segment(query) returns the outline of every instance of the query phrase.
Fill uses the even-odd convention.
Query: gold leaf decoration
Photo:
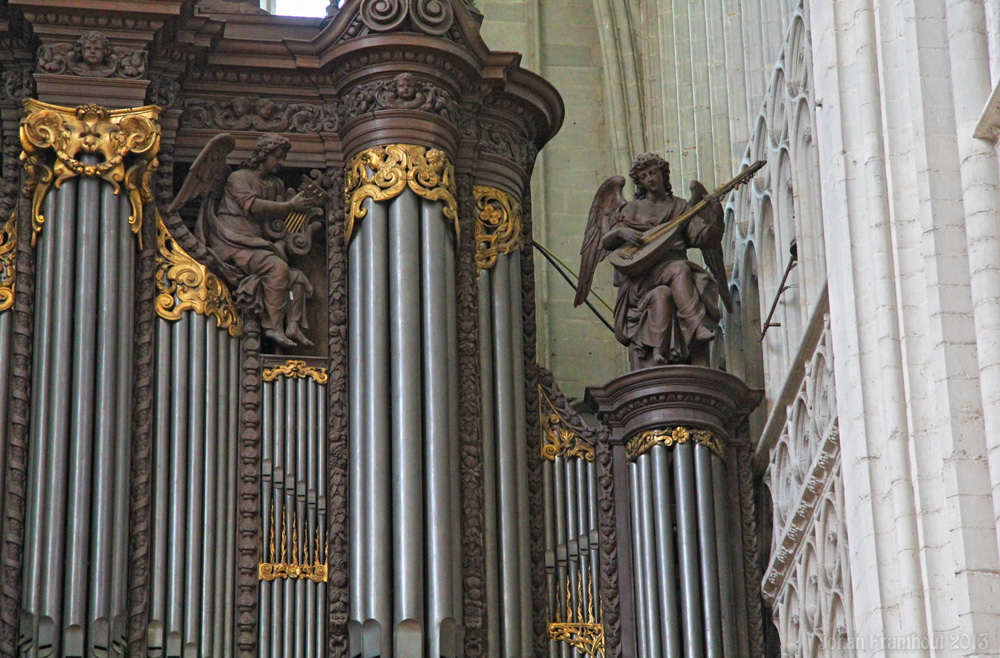
[[[513,196],[497,188],[486,186],[475,186],[473,191],[476,205],[476,251],[475,256],[478,269],[483,270],[493,267],[499,255],[508,253],[522,246],[521,224],[522,220],[521,206]]]
[[[156,313],[166,320],[179,320],[185,311],[191,310],[196,313],[215,317],[220,328],[227,328],[230,336],[239,337],[243,329],[242,317],[234,305],[229,289],[218,277],[193,258],[174,241],[157,211],[157,269],[156,280],[159,293],[155,301]]]
[[[399,195],[407,186],[420,197],[433,201],[445,202],[444,216],[454,222],[457,237],[459,229],[454,172],[454,168],[444,151],[414,145],[393,144],[368,149],[351,158],[347,166],[345,176],[345,240],[350,242],[355,222],[365,217],[368,210],[361,206],[367,198],[377,202],[390,200]]]
[[[14,298],[15,272],[17,233],[17,211],[16,205],[5,225],[0,230],[0,312],[6,311],[12,306]]]
[[[602,605],[597,601],[596,617],[593,584],[593,575],[589,567],[577,567],[577,579],[576,606],[575,611],[572,602],[572,584],[569,574],[566,578],[566,588],[564,601],[559,601],[560,593],[556,587],[555,620],[548,624],[550,641],[568,644],[587,656],[596,657],[605,655]],[[560,618],[563,605],[565,605],[565,619]]]
[[[541,449],[542,458],[552,461],[557,457],[570,458],[578,457],[590,462],[594,462],[595,456],[594,447],[569,426],[555,408],[539,385],[539,407],[540,423],[543,439]]]
[[[140,248],[143,205],[152,199],[151,179],[158,164],[156,157],[159,147],[161,130],[158,121],[160,108],[156,106],[114,110],[91,104],[71,108],[25,99],[24,104],[27,116],[21,120],[20,137],[23,150],[21,157],[27,174],[24,195],[32,199],[32,246],[46,219],[40,211],[46,195],[52,186],[59,188],[65,180],[75,177],[100,177],[111,184],[118,194],[123,183],[129,197],[133,212],[129,219],[131,230],[139,238]],[[103,161],[92,164],[83,163],[78,157],[87,154],[103,156]],[[138,157],[126,172],[124,159],[129,153]],[[54,152],[54,162],[48,163],[45,156],[48,151]]]
[[[299,562],[298,530],[299,522],[297,514],[293,512],[292,525],[292,560],[288,560],[288,546],[287,517],[282,513],[281,546],[281,558],[279,562],[275,546],[275,514],[273,501],[270,513],[271,520],[270,529],[270,555],[268,560],[259,562],[259,580],[273,581],[279,579],[301,579],[321,583],[328,582],[328,563],[320,561],[319,532],[317,527],[314,544],[315,548],[312,564],[309,561],[308,551],[303,548],[304,560]]]
[[[645,431],[631,438],[626,445],[626,455],[628,460],[632,462],[655,446],[660,445],[667,447],[692,442],[703,445],[708,448],[721,459],[725,459],[724,450],[721,440],[713,432],[706,430],[695,430],[679,426],[673,429],[655,430]]]
[[[305,378],[310,377],[316,381],[319,385],[325,385],[328,380],[328,375],[325,368],[307,366],[306,362],[302,360],[288,360],[283,364],[263,371],[263,377],[264,381],[271,382],[275,381],[279,376],[284,376],[292,378]]]

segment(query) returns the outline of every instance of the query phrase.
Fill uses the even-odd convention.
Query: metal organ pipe
[[[366,472],[366,429],[363,408],[366,391],[366,372],[363,346],[366,326],[364,295],[365,288],[363,262],[366,239],[362,237],[369,231],[369,222],[362,222],[356,229],[356,234],[348,249],[348,311],[349,433],[349,523],[350,545],[349,568],[350,603],[350,619],[360,626],[369,617],[367,605],[369,598],[367,571],[364,567],[367,531],[365,511],[366,507],[364,479]],[[368,214],[372,213],[373,200],[367,198],[363,205]]]
[[[496,453],[493,364],[493,343],[492,310],[490,290],[490,276],[488,272],[480,272],[477,283],[480,364],[481,404],[481,424],[483,449],[484,507],[484,551],[486,566],[486,607],[488,611],[499,611],[500,591],[498,561],[497,510]],[[487,614],[487,652],[495,655],[500,652],[501,632],[501,622],[499,614]]]
[[[393,582],[392,545],[392,531],[385,511],[391,509],[392,496],[388,487],[383,486],[385,473],[391,473],[391,428],[389,412],[390,376],[386,355],[390,354],[389,331],[388,267],[389,265],[387,204],[374,203],[362,224],[369,227],[360,237],[365,238],[363,264],[366,296],[365,355],[366,383],[367,389],[364,397],[367,434],[365,438],[367,446],[365,481],[366,491],[366,505],[365,516],[368,520],[365,556],[367,576],[370,584],[367,618],[377,621],[379,652],[388,656],[392,648],[393,588],[375,587],[376,583]],[[401,471],[393,480],[396,486],[400,486]]]
[[[694,446],[696,478],[697,484],[699,552],[702,580],[702,591],[704,614],[706,625],[706,655],[710,658],[722,657],[723,653],[720,602],[718,578],[717,550],[715,532],[715,502],[713,498],[712,463],[713,456],[709,448],[700,444]]]
[[[441,656],[440,627],[443,620],[452,617],[453,568],[450,487],[450,437],[448,336],[445,280],[447,275],[443,255],[447,228],[439,205],[422,200],[420,213],[423,311],[422,316],[424,368],[424,401],[426,409],[424,428],[425,472],[425,499],[427,519],[427,655]],[[406,191],[400,198],[409,195]]]
[[[434,418],[432,409],[434,390],[428,390],[427,419],[422,416],[421,381],[421,351],[429,349],[425,341],[432,339],[420,310],[430,300],[422,298],[429,286],[421,278],[421,248],[427,236],[421,224],[418,197],[411,190],[405,190],[389,203],[389,225],[390,256],[388,260],[390,297],[389,322],[391,329],[390,350],[369,354],[370,359],[391,362],[392,418],[392,504],[370,512],[384,519],[391,508],[393,571],[392,580],[376,579],[378,583],[392,582],[395,597],[392,615],[376,615],[375,619],[382,625],[383,647],[391,634],[398,641],[410,626],[399,626],[406,620],[415,620],[420,627],[424,619],[424,541],[423,498],[424,494],[425,428],[441,429],[442,418]],[[435,564],[429,555],[428,576],[433,579]],[[437,356],[447,358],[443,348]],[[391,471],[387,468],[379,472],[383,475]]]
[[[672,503],[673,495],[670,468],[670,456],[664,446],[654,446],[649,453],[653,464],[653,483],[655,506],[658,511],[656,518],[657,567],[659,571],[659,593],[662,616],[661,626],[663,651],[668,658],[680,658],[682,639],[677,597],[677,578],[674,546],[675,540],[673,524]]]

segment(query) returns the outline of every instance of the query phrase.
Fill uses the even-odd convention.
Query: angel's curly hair
[[[113,50],[110,41],[99,31],[94,30],[83,33],[73,45],[73,52],[77,58],[82,58],[82,51],[84,43],[97,43],[103,50],[105,59],[113,53]]]
[[[637,156],[630,170],[629,175],[635,186],[636,190],[635,199],[644,199],[648,191],[645,187],[641,185],[638,179],[638,172],[652,165],[658,167],[662,173],[665,191],[668,197],[672,195],[672,187],[670,181],[670,167],[668,162],[656,153],[644,153]]]
[[[292,145],[288,139],[275,133],[264,133],[259,137],[249,158],[240,164],[240,169],[253,169],[259,166],[271,153],[280,152],[286,156]]]

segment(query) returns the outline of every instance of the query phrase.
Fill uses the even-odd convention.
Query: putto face
[[[407,75],[400,75],[395,80],[395,90],[397,97],[403,100],[409,100],[415,97],[415,86],[413,78]]]

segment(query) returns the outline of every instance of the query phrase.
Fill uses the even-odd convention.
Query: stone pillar
[[[602,555],[602,559],[617,559],[618,591],[635,593],[632,599],[619,600],[616,592],[605,592],[602,599],[619,601],[622,656],[748,656],[745,615],[740,615],[742,591],[737,585],[743,565],[739,526],[736,479],[736,431],[759,401],[762,392],[749,389],[740,379],[720,371],[696,366],[666,366],[633,372],[615,379],[602,388],[587,388],[586,401],[609,430],[602,450],[610,450],[613,479],[613,511],[617,536],[616,555]]]

